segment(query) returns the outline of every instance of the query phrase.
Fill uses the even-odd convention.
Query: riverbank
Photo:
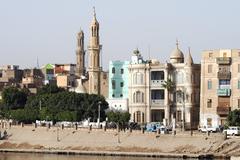
[[[139,131],[127,132],[121,132],[119,136],[115,130],[109,130],[105,131],[97,129],[90,131],[87,129],[80,129],[76,130],[72,128],[68,128],[63,130],[55,128],[48,129],[45,127],[41,127],[35,128],[31,126],[19,127],[21,126],[12,126],[11,129],[7,129],[8,137],[4,140],[0,140],[0,151],[5,152],[49,153],[62,154],[86,154],[84,155],[92,154],[96,155],[135,156],[158,157],[164,156],[169,157],[173,156],[173,158],[186,157],[190,156],[193,158],[206,155],[219,157],[240,156],[240,138],[233,138],[223,141],[223,135],[215,133],[208,136],[205,134],[195,133],[191,137],[189,132],[177,132],[177,136],[169,135],[158,135],[155,133],[145,133],[143,134]]]

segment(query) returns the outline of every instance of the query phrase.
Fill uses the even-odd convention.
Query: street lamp
[[[98,104],[98,123],[97,121],[98,125],[98,129],[100,126],[100,111],[101,103],[103,102],[99,101]]]

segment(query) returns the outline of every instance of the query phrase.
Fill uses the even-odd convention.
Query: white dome
[[[181,51],[178,47],[174,49],[171,54],[170,59],[174,59],[172,58],[179,59],[183,59],[184,57],[184,55],[182,51]]]
[[[178,41],[177,40],[176,47],[171,53],[170,60],[171,63],[184,63],[184,56],[183,52],[179,49],[178,45]]]
[[[77,85],[76,89],[75,87],[75,92],[78,93],[87,93],[86,90],[86,89],[82,84],[82,79],[76,79]]]

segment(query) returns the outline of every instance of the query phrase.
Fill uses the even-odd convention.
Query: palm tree
[[[175,83],[169,78],[168,77],[166,81],[164,81],[164,83],[162,85],[163,88],[166,89],[167,89],[168,93],[167,108],[168,106],[167,110],[168,116],[165,115],[166,118],[169,119],[169,106],[172,104],[169,104],[169,101],[171,101],[171,95],[175,87]]]
[[[168,100],[170,100],[170,96],[172,92],[175,87],[175,83],[169,78],[168,77],[166,81],[164,81],[164,84],[163,82],[162,86],[165,90],[166,88],[168,92]]]

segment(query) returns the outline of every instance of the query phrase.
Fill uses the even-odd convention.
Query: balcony
[[[231,94],[231,89],[218,89],[217,91],[217,95],[220,96],[230,96]]]
[[[231,58],[229,57],[219,57],[217,58],[216,59],[216,60],[218,64],[222,64],[226,65],[231,63]]]
[[[218,72],[218,79],[231,79],[231,72]]]
[[[219,89],[231,89],[231,85],[229,84],[220,84],[219,87]]]
[[[154,86],[160,86],[161,87],[164,82],[164,80],[151,80],[151,85]]]
[[[217,114],[222,115],[228,115],[231,110],[231,107],[217,107]]]
[[[152,99],[151,101],[152,105],[164,105],[164,99]]]

